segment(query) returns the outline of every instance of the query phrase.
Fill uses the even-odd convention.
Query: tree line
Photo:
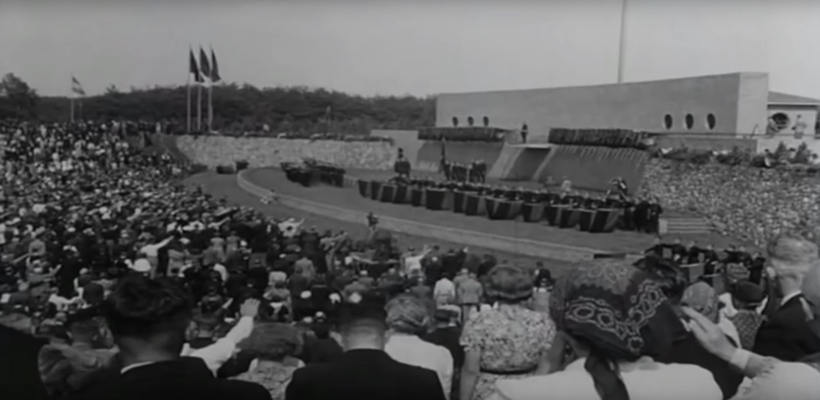
[[[248,84],[231,84],[214,86],[213,91],[213,126],[215,130],[230,132],[257,132],[266,128],[273,133],[286,133],[291,132],[364,134],[373,129],[416,129],[435,125],[435,97],[429,96],[424,98],[411,96],[359,96],[321,88],[291,87],[258,88]],[[75,103],[75,116],[88,120],[141,120],[150,122],[161,121],[171,125],[178,131],[186,130],[187,86],[157,86],[150,88],[132,88],[126,92],[112,85],[101,95],[85,97]],[[0,118],[19,118],[49,121],[64,121],[70,118],[70,99],[66,97],[53,97],[41,96],[25,82],[13,74],[6,74],[0,84]],[[192,87],[191,106],[192,119],[196,119],[197,89]],[[202,90],[202,109],[203,127],[207,116],[207,92]]]

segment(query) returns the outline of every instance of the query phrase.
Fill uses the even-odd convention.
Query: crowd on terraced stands
[[[618,257],[578,262],[557,277],[541,264],[521,265],[464,249],[443,250],[433,243],[422,249],[402,248],[371,213],[367,219],[369,236],[357,239],[333,227],[312,227],[309,220],[275,220],[249,207],[235,207],[181,183],[188,167],[168,154],[146,153],[130,143],[129,132],[98,123],[32,125],[9,123],[2,127],[2,197],[0,201],[0,393],[23,399],[364,399],[500,400],[539,399],[816,399],[820,388],[820,263],[817,245],[795,234],[771,237],[765,259],[742,248],[715,249],[707,243],[657,243],[635,264]]]

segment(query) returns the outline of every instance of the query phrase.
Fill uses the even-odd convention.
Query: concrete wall
[[[576,146],[557,146],[552,150],[553,154],[549,159],[545,167],[540,170],[537,180],[543,182],[551,175],[554,181],[560,183],[564,176],[568,177],[576,189],[599,191],[606,191],[611,187],[610,183],[613,178],[621,177],[625,179],[630,189],[634,191],[641,186],[646,164],[649,158],[647,152],[633,149],[614,149],[602,147]]]
[[[730,136],[716,137],[711,137],[708,135],[696,135],[676,134],[672,135],[660,136],[656,138],[657,145],[661,148],[686,148],[698,150],[731,151],[734,147],[752,152],[757,152],[758,143],[755,139],[738,138]]]
[[[768,80],[766,74],[737,73],[731,74],[659,81],[595,86],[453,94],[442,94],[437,97],[436,126],[451,126],[453,115],[464,121],[470,116],[479,121],[487,115],[491,126],[507,129],[520,129],[525,122],[533,139],[547,134],[551,127],[600,129],[607,128],[619,128],[649,131],[664,131],[664,116],[668,114],[674,119],[670,131],[685,131],[695,134],[707,134],[711,132],[749,133],[765,114],[765,100],[768,94]],[[716,117],[716,126],[711,131],[705,122],[709,113]],[[695,121],[691,130],[685,127],[686,114],[692,114]]]
[[[231,164],[240,160],[248,161],[251,167],[276,166],[283,162],[299,162],[306,157],[336,164],[342,167],[378,170],[391,170],[396,156],[394,148],[388,143],[378,142],[315,141],[268,138],[240,138],[220,136],[190,136],[184,135],[177,138],[178,148],[194,162],[212,167]]]
[[[405,157],[413,163],[413,167],[416,167],[415,162],[418,158],[418,154],[424,142],[418,139],[418,131],[414,130],[371,130],[370,136],[388,138],[392,140],[396,151],[400,148],[404,150]]]

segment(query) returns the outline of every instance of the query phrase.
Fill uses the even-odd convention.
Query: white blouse
[[[631,400],[688,400],[692,399],[707,400],[722,400],[723,396],[721,390],[710,372],[698,366],[679,364],[662,364],[654,362],[651,358],[645,357],[633,363],[623,363],[619,365],[621,377],[627,389]],[[567,366],[565,370],[548,375],[536,376],[518,380],[501,380],[496,383],[497,393],[493,400],[542,400],[546,398],[581,400],[600,400],[600,396],[596,391],[592,377],[584,368],[585,359],[579,359]]]
[[[394,333],[396,334],[391,335],[385,347],[385,351],[390,357],[399,362],[410,365],[421,367],[436,372],[441,382],[445,397],[449,399],[451,391],[454,361],[450,352],[447,348],[423,341],[418,336]]]

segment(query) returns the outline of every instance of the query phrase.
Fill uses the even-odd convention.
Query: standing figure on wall
[[[794,133],[794,137],[797,139],[802,139],[804,133],[807,128],[807,124],[801,119],[802,115],[798,115],[795,121],[795,124],[792,129]]]
[[[522,143],[527,143],[528,129],[528,127],[526,123],[522,125],[521,131],[521,135]]]

